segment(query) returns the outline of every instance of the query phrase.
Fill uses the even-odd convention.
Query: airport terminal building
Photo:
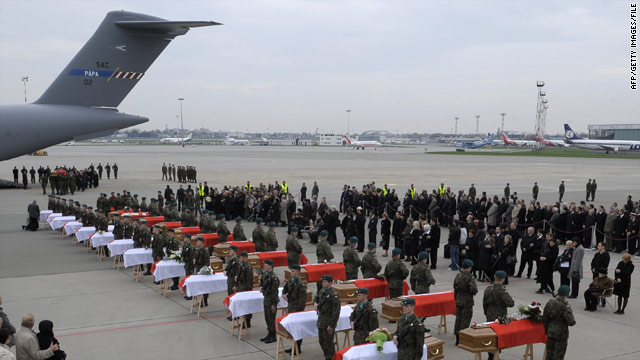
[[[604,124],[602,125],[588,125],[589,139],[616,140],[636,140],[640,141],[640,124]]]

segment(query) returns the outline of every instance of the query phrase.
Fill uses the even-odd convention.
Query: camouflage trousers
[[[327,360],[332,360],[335,353],[334,337],[333,333],[329,334],[325,326],[324,328],[318,328],[319,342],[324,354],[324,358]]]
[[[421,358],[416,355],[418,355],[415,348],[413,347],[406,347],[404,348],[398,348],[397,359],[400,360],[413,360]]]
[[[265,320],[269,334],[275,336],[276,332],[275,321],[276,320],[277,306],[278,301],[269,300],[265,299],[264,302],[264,314]],[[276,309],[272,309],[272,305],[274,305]]]
[[[473,314],[473,307],[464,307],[456,306],[456,317],[454,331],[455,335],[458,335],[459,331],[468,328],[471,322]]]
[[[564,359],[567,347],[568,339],[554,338],[548,337],[546,345],[546,360],[560,360]]]
[[[354,280],[358,278],[358,272],[357,270],[353,272],[346,272],[346,279],[349,280]]]
[[[395,298],[400,297],[403,295],[403,288],[401,287],[399,288],[389,288],[390,297],[391,299]]]
[[[369,336],[369,332],[365,330],[355,330],[353,339],[354,341],[354,345],[358,345],[363,344],[367,342],[365,339]]]

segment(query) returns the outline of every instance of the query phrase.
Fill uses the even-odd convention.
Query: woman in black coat
[[[384,257],[388,257],[388,252],[390,240],[391,228],[391,222],[387,213],[386,212],[382,214],[381,229],[381,234],[382,238],[381,242],[382,247],[385,252],[382,256]]]
[[[625,253],[622,257],[623,260],[618,263],[615,272],[615,280],[613,293],[618,296],[618,309],[613,313],[618,314],[624,314],[624,310],[627,305],[630,292],[631,282],[631,275],[634,270],[634,266],[632,262],[632,258],[629,253]]]
[[[502,247],[497,254],[497,259],[494,266],[491,270],[494,275],[496,271],[501,270],[505,271],[509,275],[513,276],[515,271],[516,257],[516,248],[511,235],[505,235],[504,239],[504,243]],[[505,277],[504,285],[508,285],[508,275],[506,279]]]
[[[60,345],[58,341],[55,337],[53,331],[53,323],[48,320],[44,320],[39,323],[39,332],[37,336],[40,348],[42,350],[48,349],[52,344]],[[66,353],[61,350],[56,350],[53,355],[45,360],[62,360],[66,359]]]
[[[556,244],[556,239],[549,235],[547,235],[547,242],[543,245],[539,263],[540,269],[538,276],[538,281],[541,285],[539,290],[535,293],[541,294],[545,292],[551,292],[555,291],[555,287],[553,280],[554,264],[558,256],[559,252],[558,246]]]
[[[478,268],[478,261],[479,241],[476,234],[477,230],[474,228],[468,229],[468,235],[464,247],[466,251],[465,258],[473,261],[474,265],[472,270],[472,274],[475,279],[476,277],[476,272]]]
[[[492,231],[491,235],[483,241],[480,241],[479,247],[478,262],[478,266],[479,274],[478,278],[480,282],[485,282],[485,278],[488,281],[493,281],[493,274],[491,270],[494,261],[495,247],[495,233]]]

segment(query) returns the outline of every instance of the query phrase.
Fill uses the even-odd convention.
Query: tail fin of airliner
[[[354,141],[350,136],[346,135],[344,136],[348,143],[348,144],[352,145],[350,144],[353,144]]]
[[[93,35],[44,93],[35,103],[42,104],[54,104],[105,107],[117,107],[142,77],[150,66],[174,37],[186,34],[190,28],[221,24],[210,21],[169,21],[148,15],[122,11],[113,11],[108,13],[101,24]]]
[[[577,136],[570,126],[568,124],[564,124],[565,136],[566,139],[569,140],[579,140],[583,138]]]

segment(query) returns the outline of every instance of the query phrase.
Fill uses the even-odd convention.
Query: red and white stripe
[[[133,79],[138,80],[145,74],[142,72],[132,72],[116,71],[113,77],[113,78],[120,79]]]

